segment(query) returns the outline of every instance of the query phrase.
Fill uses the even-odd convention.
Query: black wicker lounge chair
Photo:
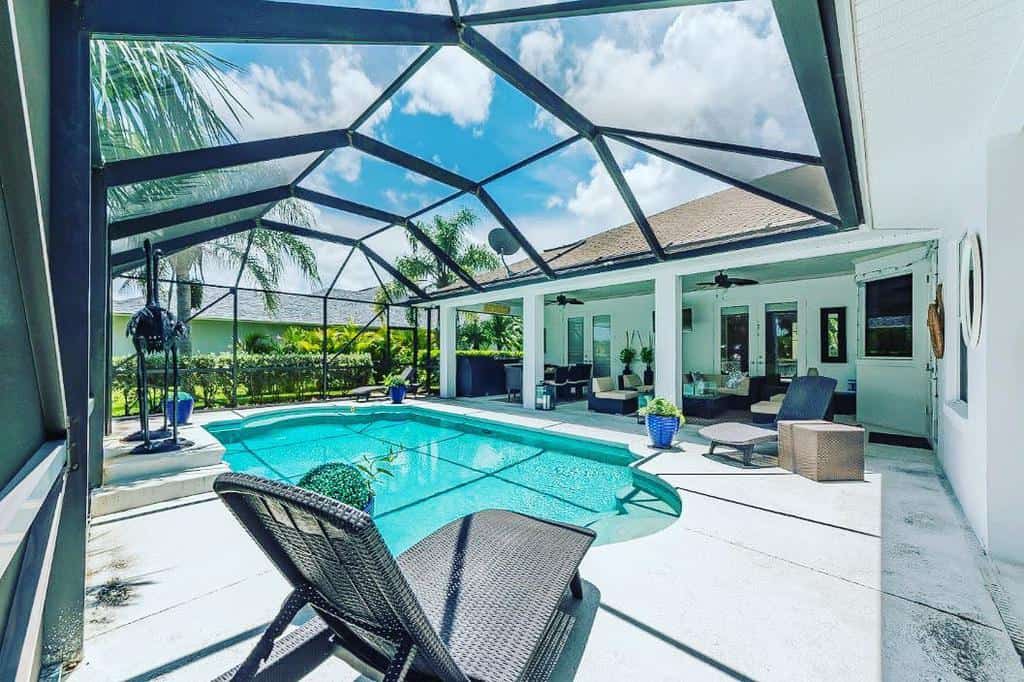
[[[459,519],[434,532],[395,559],[385,545],[371,517],[361,511],[298,487],[243,474],[222,474],[213,485],[217,493],[294,588],[291,594],[246,661],[219,679],[296,679],[323,661],[332,650],[364,674],[390,682],[402,680],[487,681],[542,680],[549,675],[571,630],[572,618],[558,608],[568,588],[577,599],[583,596],[578,567],[595,536],[593,531],[501,510],[486,510]],[[281,634],[299,610],[308,603],[318,616],[282,638]]]

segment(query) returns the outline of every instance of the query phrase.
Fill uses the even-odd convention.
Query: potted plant
[[[388,390],[393,404],[401,404],[407,392],[407,385],[405,380],[400,375],[392,374],[385,378],[385,386]]]
[[[394,463],[395,453],[392,449],[387,455],[365,456],[354,465],[343,462],[331,462],[313,468],[300,479],[298,486],[325,496],[361,510],[372,516],[374,510],[375,490],[374,485],[381,476],[393,476],[392,470],[382,465]]]
[[[632,373],[630,365],[636,358],[636,350],[630,346],[626,346],[620,350],[619,358],[623,365],[622,375],[628,375]]]
[[[673,437],[685,420],[680,409],[674,403],[664,398],[658,397],[649,401],[645,407],[638,412],[646,418],[646,426],[653,446],[657,448],[666,448],[671,446]]]
[[[654,374],[651,366],[654,360],[654,351],[652,345],[640,347],[640,360],[646,365],[643,378],[643,383],[649,386],[654,384]]]
[[[165,402],[164,408],[168,418],[168,422],[180,425],[187,424],[190,419],[194,408],[194,398],[188,393],[184,391],[177,391],[177,409],[175,412],[174,399],[174,395],[170,393]]]

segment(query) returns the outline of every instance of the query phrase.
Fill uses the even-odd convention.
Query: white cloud
[[[546,199],[545,204],[545,208],[550,209],[563,206],[565,205],[565,200],[561,196],[555,195],[551,195]]]
[[[558,56],[564,45],[564,35],[557,27],[552,30],[545,30],[541,29],[530,31],[522,36],[519,43],[519,61],[527,70],[544,80],[557,74],[558,64]]]
[[[545,39],[538,31],[523,34],[518,45],[521,59],[536,62],[531,70],[557,87],[567,100],[598,124],[802,150],[814,148],[786,51],[769,3],[757,2],[735,6],[710,6],[637,13],[607,19],[598,35],[585,38],[568,32],[572,24],[564,22],[566,48],[559,47],[556,66],[544,51]],[[541,113],[536,121],[549,127],[556,119]]]
[[[445,47],[412,78],[403,90],[407,99],[402,109],[403,113],[412,114],[425,113],[440,116],[449,116],[458,126],[466,127],[487,121],[494,88],[494,74],[459,48]]]

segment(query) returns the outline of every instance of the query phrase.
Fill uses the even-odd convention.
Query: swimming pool
[[[488,508],[503,508],[593,528],[599,545],[622,541],[656,532],[678,519],[681,504],[675,490],[655,477],[626,467],[635,457],[624,447],[461,417],[442,416],[422,408],[380,406],[357,410],[315,407],[270,412],[243,419],[211,423],[205,427],[226,446],[224,460],[233,471],[294,483],[312,467],[331,461],[353,462],[363,457],[397,452],[393,478],[384,477],[377,483],[374,518],[391,551],[399,553],[440,526],[463,515]]]

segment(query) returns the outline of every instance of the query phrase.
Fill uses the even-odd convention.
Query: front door
[[[765,351],[765,376],[778,377],[786,382],[799,375],[798,359],[799,336],[797,302],[790,303],[770,303],[765,306],[765,324],[764,329]]]
[[[567,321],[567,364],[578,364],[584,362],[584,317],[570,317]]]
[[[720,367],[722,372],[737,368],[743,372],[749,372],[749,347],[750,337],[749,310],[748,306],[730,306],[721,308],[720,317]]]

